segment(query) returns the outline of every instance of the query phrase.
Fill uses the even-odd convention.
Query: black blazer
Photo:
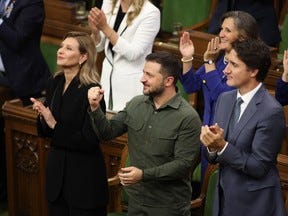
[[[0,26],[0,52],[7,75],[3,78],[0,77],[0,85],[8,86],[12,89],[17,97],[27,96],[35,94],[40,92],[46,88],[46,83],[48,78],[51,74],[47,65],[42,55],[40,48],[40,41],[45,14],[43,0],[15,0],[14,6],[9,17],[4,17],[3,22]]]
[[[278,23],[274,8],[274,1],[272,0],[218,0],[218,4],[212,17],[208,28],[208,32],[214,34],[218,34],[220,30],[221,24],[221,18],[224,13],[231,10],[237,10],[244,11],[252,15],[256,20],[258,24],[261,39],[268,45],[273,46],[277,46],[281,39],[280,32],[278,27]]]
[[[106,171],[105,165],[98,138],[92,128],[87,111],[89,105],[87,97],[87,93],[88,89],[96,84],[85,86],[80,84],[78,76],[73,79],[63,95],[62,94],[65,81],[64,75],[59,75],[52,80],[49,84],[45,105],[49,106],[57,122],[53,131],[45,123],[38,124],[40,133],[44,136],[49,136],[52,138],[50,151],[48,157],[47,165],[46,188],[46,194],[48,201],[55,201],[64,188],[65,194],[70,200],[69,201],[73,206],[86,209],[95,208],[99,206],[107,205],[108,201],[108,189]],[[106,109],[104,100],[101,100],[101,107],[104,113]]]

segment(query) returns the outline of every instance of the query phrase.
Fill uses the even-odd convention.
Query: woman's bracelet
[[[193,55],[190,59],[187,59],[184,57],[181,58],[181,61],[184,63],[192,62],[194,58],[193,59]]]

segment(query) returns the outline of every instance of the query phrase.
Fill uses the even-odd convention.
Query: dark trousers
[[[49,212],[49,216],[107,216],[107,210],[106,206],[102,206],[94,209],[83,209],[74,207],[68,204],[63,195],[61,195],[57,200],[53,202],[49,202],[48,205]]]

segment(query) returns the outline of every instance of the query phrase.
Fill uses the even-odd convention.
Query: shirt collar
[[[174,97],[171,98],[168,102],[161,106],[158,110],[163,109],[167,108],[165,107],[170,107],[174,109],[178,109],[182,101],[182,97],[180,93],[178,93],[180,92],[176,93]],[[155,108],[154,104],[153,99],[152,97],[148,97],[148,95],[145,101],[147,103],[149,103]]]
[[[258,84],[257,87],[256,87],[252,90],[248,92],[243,95],[240,94],[239,89],[237,92],[237,100],[240,96],[241,97],[244,103],[247,104],[248,104],[256,93],[260,88],[262,86],[262,82]]]

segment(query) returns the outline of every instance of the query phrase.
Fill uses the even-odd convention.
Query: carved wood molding
[[[35,174],[39,172],[39,155],[38,151],[39,145],[39,140],[36,136],[32,135],[31,135],[17,131],[13,131],[12,133],[13,133],[12,145],[16,147],[14,148],[15,154],[15,160],[16,168],[22,170],[23,172]]]

